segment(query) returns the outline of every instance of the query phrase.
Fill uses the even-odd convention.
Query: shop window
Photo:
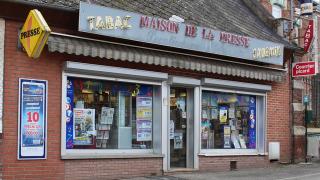
[[[66,107],[66,149],[152,149],[153,131],[153,89],[152,85],[108,81],[82,78],[68,77],[67,80]]]
[[[240,94],[208,91],[203,91],[202,95],[201,140],[201,149],[257,149],[257,132],[257,117],[256,119],[257,106],[256,101],[258,96]]]

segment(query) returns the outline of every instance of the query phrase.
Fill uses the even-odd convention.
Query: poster
[[[201,139],[208,139],[209,135],[210,128],[210,124],[209,120],[203,119],[202,118],[201,125]]]
[[[251,149],[255,149],[256,147],[256,100],[255,96],[250,96],[249,107],[249,112],[248,129],[248,148]]]
[[[174,149],[182,149],[183,147],[183,133],[181,132],[175,132],[174,135]]]
[[[230,130],[230,126],[226,125],[224,127],[224,135],[230,135],[231,131]]]
[[[66,149],[72,149],[73,147],[73,112],[74,104],[73,100],[74,82],[72,78],[68,78],[67,83],[67,90],[66,105],[65,113],[66,113]]]
[[[230,139],[230,135],[224,135],[224,148],[231,148]]]
[[[150,108],[138,106],[137,111],[137,119],[150,119],[148,120],[152,119],[152,109]]]
[[[218,109],[213,108],[212,110],[211,108],[211,119],[218,119]]]
[[[137,141],[151,141],[152,139],[152,130],[151,128],[147,128],[145,129],[137,129]]]
[[[152,139],[152,97],[148,96],[137,96],[136,101],[136,118],[137,118],[136,122],[137,126],[136,127],[137,137],[137,141],[151,141]]]
[[[224,148],[231,148],[230,140],[231,136],[230,138],[231,131],[230,130],[230,126],[226,125],[224,127]]]
[[[208,115],[207,110],[202,110],[202,119],[208,119]]]
[[[140,120],[136,122],[137,126],[137,129],[152,129],[152,121],[148,120]]]
[[[19,79],[19,106],[18,113],[19,111],[18,122],[18,160],[31,159],[46,159],[47,130],[47,81],[45,80]]]
[[[220,108],[219,116],[220,122],[220,123],[225,124],[227,121],[227,116],[228,112],[227,107],[223,106],[221,107]]]
[[[82,109],[74,108],[74,141],[74,145],[92,145],[93,143],[93,135],[97,134],[96,133],[95,128],[95,109]]]
[[[229,118],[235,118],[235,108],[229,108]]]
[[[170,120],[170,133],[169,131],[170,135],[170,139],[174,139],[174,132],[175,126],[174,128],[175,125],[173,120]]]

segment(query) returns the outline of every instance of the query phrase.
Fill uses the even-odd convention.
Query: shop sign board
[[[79,21],[79,25],[78,30],[82,32],[90,33],[119,38],[160,45],[209,53],[239,58],[251,61],[256,61],[270,64],[283,65],[283,50],[284,48],[282,44],[271,42],[236,34],[215,30],[208,28],[168,20],[156,17],[152,17],[136,13],[105,7],[89,4],[84,2],[80,2]]]
[[[318,74],[318,66],[316,62],[314,61],[310,61],[308,62],[303,62],[293,63],[292,70],[292,76],[295,77],[311,76],[316,75],[317,72]]]
[[[313,4],[312,0],[299,0],[300,4],[301,4],[300,9],[301,7],[301,13],[302,17],[304,15],[312,15],[313,11]]]
[[[47,81],[45,80],[23,79],[19,79],[19,106],[18,113],[19,111],[18,120],[18,160],[41,159],[46,159],[47,143]]]
[[[314,25],[313,20],[309,20],[309,21],[306,31],[304,35],[304,51],[307,52],[308,52],[312,43],[314,36]]]
[[[42,15],[38,10],[35,9],[30,11],[24,24],[19,35],[19,39],[27,54],[30,58],[38,58],[40,55],[46,43],[48,38],[51,31],[49,27],[44,19]]]

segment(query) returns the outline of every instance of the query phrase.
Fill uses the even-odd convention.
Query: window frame
[[[267,109],[266,101],[267,97],[267,92],[258,92],[243,90],[236,90],[236,88],[229,89],[227,88],[202,87],[200,87],[200,88],[200,103],[201,105],[202,103],[202,97],[203,91],[215,92],[230,93],[240,94],[247,95],[252,95],[256,96],[256,114],[257,118],[259,115],[259,119],[255,122],[257,122],[256,127],[256,148],[254,149],[205,149],[201,148],[201,145],[199,145],[200,151],[199,155],[202,156],[225,156],[248,155],[266,155],[266,138],[267,124],[266,126],[267,120],[267,113],[266,115]],[[201,116],[200,116],[198,124],[199,124],[199,130],[198,130],[200,134],[198,139],[200,143],[201,141]],[[263,112],[259,112],[261,111],[258,104],[260,104],[264,107],[262,107]],[[202,112],[202,106],[200,105],[199,108],[199,112]],[[263,128],[263,132],[258,132],[259,128]],[[262,139],[264,140],[260,140],[260,135]],[[260,102],[258,102],[258,98]],[[258,147],[261,146],[263,147]]]
[[[153,144],[152,149],[66,149],[66,121],[65,108],[67,84],[67,78],[70,77],[90,79],[103,80],[112,81],[114,82],[133,83],[143,84],[157,86],[160,90],[162,87],[162,82],[157,81],[153,81],[147,80],[148,81],[141,80],[137,80],[122,78],[118,78],[106,75],[101,76],[95,75],[89,75],[81,73],[70,73],[63,71],[62,74],[62,90],[61,95],[62,93],[61,110],[61,159],[75,159],[98,158],[127,158],[150,157],[164,157],[158,151],[154,145],[155,141],[154,137],[156,137],[154,130],[153,133],[153,138],[152,142]]]

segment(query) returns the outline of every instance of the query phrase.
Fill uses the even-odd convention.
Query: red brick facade
[[[120,62],[111,60],[99,59],[54,53],[48,53],[46,47],[39,59],[35,60],[27,57],[26,53],[22,52],[17,48],[17,40],[18,28],[22,25],[11,20],[6,20],[5,57],[4,98],[3,139],[3,151],[2,158],[4,179],[95,179],[129,177],[151,175],[158,175],[162,173],[162,158],[100,159],[78,160],[62,160],[60,151],[61,145],[61,95],[62,69],[64,61],[71,60],[97,64],[135,68],[166,72],[177,75],[183,75],[195,77],[204,77],[204,73],[200,73],[154,66]],[[18,87],[19,78],[28,78],[48,80],[48,102],[47,159],[43,160],[17,161],[17,151]],[[284,83],[272,83],[272,91],[267,94],[267,141],[276,141],[281,143],[281,161],[287,162],[290,158],[289,101],[289,80],[287,79]],[[268,156],[209,157],[200,156],[199,161],[200,171],[230,170],[230,161],[237,160],[237,168],[262,167],[269,166]],[[219,75],[205,75],[211,77],[231,80],[236,78],[217,76]],[[249,82],[267,84],[263,82],[250,80]]]
[[[230,163],[232,161],[236,161],[236,168],[239,169],[243,169],[255,167],[256,168],[261,168],[269,166],[269,161],[267,156],[236,156],[216,157],[208,157],[200,156],[199,161],[200,159],[199,167],[200,171],[214,171],[212,172],[226,171],[231,170]]]

